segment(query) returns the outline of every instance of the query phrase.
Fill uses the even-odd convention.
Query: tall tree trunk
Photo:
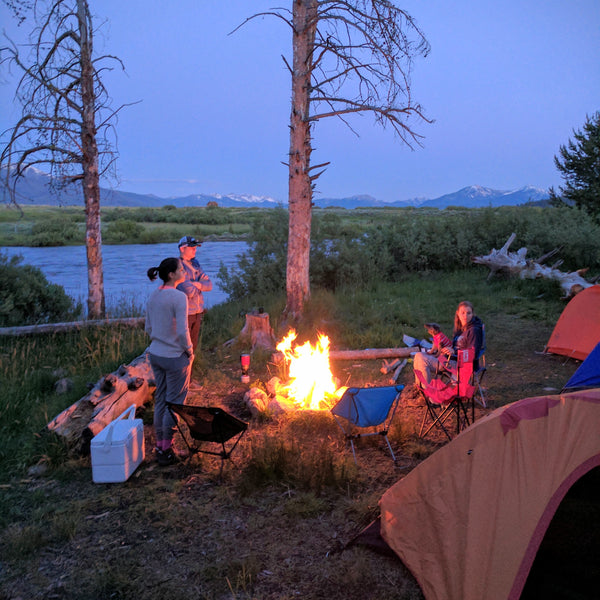
[[[289,184],[289,223],[286,288],[287,292],[287,302],[285,313],[288,318],[296,319],[301,318],[304,304],[310,297],[309,263],[310,253],[312,190],[310,174],[311,140],[310,105],[312,56],[317,25],[318,0],[293,0],[293,44],[292,105],[290,121]]]
[[[92,33],[88,26],[89,8],[86,0],[77,0],[77,10],[81,43],[81,73],[82,105],[83,109],[81,137],[82,149],[83,188],[86,218],[86,247],[88,274],[88,319],[104,318],[105,313],[105,302],[103,276],[100,210],[99,162],[96,138],[95,111],[94,71],[92,61]]]

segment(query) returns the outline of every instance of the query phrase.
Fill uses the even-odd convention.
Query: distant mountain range
[[[343,198],[313,198],[314,205],[321,208],[336,207],[351,209],[362,207],[402,207],[413,206],[444,209],[449,206],[473,207],[500,206],[512,206],[530,203],[544,203],[549,197],[548,190],[527,186],[517,190],[507,191],[496,190],[475,185],[433,199],[419,198],[390,202],[384,202],[368,195],[360,195]],[[101,204],[107,207],[160,207],[168,205],[179,207],[206,206],[210,201],[224,207],[276,207],[281,203],[267,196],[203,194],[164,198],[149,194],[145,195],[101,188]],[[80,184],[72,185],[55,194],[49,189],[50,178],[46,173],[30,167],[17,186],[17,201],[23,205],[83,205]],[[0,201],[8,200],[8,193],[4,186],[5,170],[1,171]]]

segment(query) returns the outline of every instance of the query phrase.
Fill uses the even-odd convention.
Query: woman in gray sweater
[[[154,426],[156,438],[156,455],[160,465],[172,464],[177,458],[172,448],[172,442],[175,424],[173,417],[167,408],[167,403],[183,404],[187,396],[194,354],[188,328],[187,309],[187,296],[175,287],[184,280],[184,273],[181,261],[177,258],[167,258],[162,261],[159,266],[150,268],[147,273],[150,280],[155,280],[158,274],[163,284],[151,294],[147,304],[145,329],[151,339],[147,351],[154,374],[156,383],[154,413]]]

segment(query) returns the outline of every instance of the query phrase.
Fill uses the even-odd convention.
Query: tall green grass
[[[58,440],[41,434],[46,424],[62,411],[87,393],[87,384],[97,382],[100,377],[116,369],[120,364],[127,363],[143,352],[147,342],[144,330],[124,327],[104,327],[47,335],[0,338],[0,380],[3,393],[0,402],[0,479],[6,479],[23,472],[30,465],[40,459],[51,461],[53,457],[57,460],[66,456]],[[72,390],[59,395],[55,390],[55,383],[65,376],[73,381]]]

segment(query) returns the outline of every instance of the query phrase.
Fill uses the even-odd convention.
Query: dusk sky
[[[365,193],[385,202],[419,197],[434,198],[472,184],[509,191],[528,185],[545,188],[562,184],[552,157],[600,106],[600,2],[596,0],[457,0],[403,1],[395,2],[413,16],[431,45],[430,56],[415,61],[411,92],[434,124],[412,122],[423,137],[422,146],[410,151],[389,129],[382,130],[369,115],[351,120],[358,137],[336,118],[318,122],[314,130],[313,163],[332,162],[317,183],[317,195],[333,199]],[[116,70],[104,79],[116,107],[124,103],[142,101],[121,111],[117,125],[120,181],[111,185],[118,189],[167,197],[197,193],[250,194],[287,202],[287,154],[289,147],[290,78],[281,56],[291,57],[291,35],[287,26],[275,17],[258,18],[228,36],[247,17],[275,6],[291,7],[291,0],[179,0],[172,2],[153,0],[89,0],[97,26],[96,51],[119,56],[127,71]],[[13,124],[19,113],[12,109],[14,82],[3,70],[0,91],[0,130]],[[20,35],[4,4],[0,2],[0,23],[9,35]]]

